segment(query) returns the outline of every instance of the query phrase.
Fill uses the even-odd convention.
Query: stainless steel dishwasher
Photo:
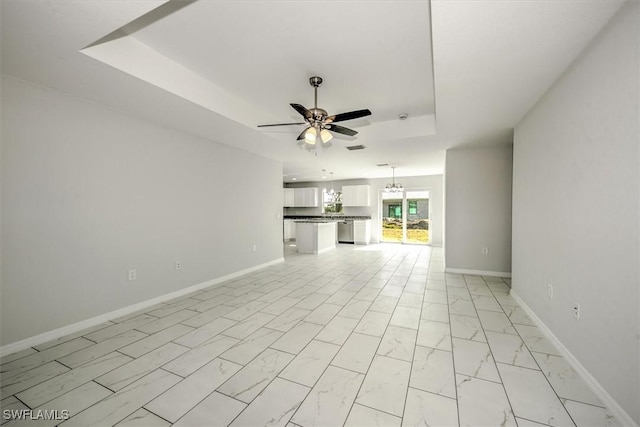
[[[338,243],[354,243],[354,229],[353,220],[344,220],[338,222],[337,227],[338,225]]]

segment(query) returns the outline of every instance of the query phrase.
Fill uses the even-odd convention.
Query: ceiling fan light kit
[[[290,105],[303,117],[304,122],[257,125],[261,127],[299,125],[308,125],[299,135],[297,139],[305,144],[307,148],[315,148],[318,136],[323,146],[327,146],[329,142],[334,138],[330,131],[349,136],[355,136],[357,131],[335,124],[337,122],[355,119],[371,115],[371,111],[367,109],[352,111],[329,116],[326,110],[317,107],[317,89],[322,83],[323,79],[318,76],[314,76],[309,79],[310,86],[314,87],[314,108],[308,109],[299,104],[291,103]]]

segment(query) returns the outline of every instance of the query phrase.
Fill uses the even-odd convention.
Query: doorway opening
[[[427,244],[430,242],[429,231],[429,192],[422,190],[405,190],[401,192],[391,193],[382,193],[381,220],[381,242],[387,242],[418,244]]]

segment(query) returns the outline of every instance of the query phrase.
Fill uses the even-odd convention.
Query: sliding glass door
[[[382,193],[382,201],[381,242],[387,242],[405,243],[416,244],[429,244],[429,192],[416,190],[403,190],[405,191],[393,193]]]

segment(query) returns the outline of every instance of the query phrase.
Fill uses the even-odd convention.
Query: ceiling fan
[[[308,109],[299,104],[291,103],[290,105],[304,118],[304,122],[258,125],[258,127],[286,126],[307,124],[307,126],[297,138],[298,141],[303,141],[310,146],[315,146],[318,135],[323,144],[328,143],[333,137],[330,131],[350,136],[356,135],[357,131],[335,124],[335,123],[359,118],[371,115],[371,111],[367,109],[352,111],[329,116],[326,110],[317,107],[317,88],[322,84],[323,78],[316,76],[312,76],[309,80],[310,85],[314,87],[314,108]]]

